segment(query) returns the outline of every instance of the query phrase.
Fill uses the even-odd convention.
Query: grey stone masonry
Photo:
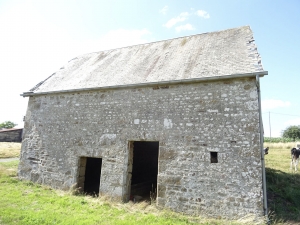
[[[228,218],[237,218],[249,214],[263,215],[262,166],[260,156],[260,142],[258,97],[255,77],[249,78],[232,79],[185,84],[154,86],[139,88],[126,88],[58,94],[39,95],[30,97],[25,121],[21,157],[18,172],[20,178],[66,190],[80,182],[81,157],[95,157],[102,158],[100,193],[128,200],[129,145],[130,141],[159,141],[157,189],[157,205],[177,211],[192,214]]]

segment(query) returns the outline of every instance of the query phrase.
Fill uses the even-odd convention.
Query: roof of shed
[[[9,129],[1,129],[0,132],[9,132],[19,130],[23,130],[23,128],[11,128]]]
[[[237,28],[177,38],[173,39],[132,46],[86,54],[75,58],[69,61],[66,65],[30,90],[31,93],[36,93],[64,91],[74,89],[82,89],[112,86],[157,82],[171,81],[229,75],[262,72],[263,70],[259,54],[255,45],[252,32],[249,26],[245,26]]]

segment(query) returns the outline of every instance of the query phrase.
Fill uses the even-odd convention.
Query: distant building
[[[0,142],[22,142],[22,136],[23,128],[13,128],[11,129],[4,129],[0,130]]]
[[[118,197],[124,201],[150,197],[150,191],[156,192],[153,196],[157,198],[157,204],[175,211],[215,217],[236,218],[249,214],[263,215],[266,208],[262,139],[259,78],[268,74],[263,69],[250,27],[246,26],[238,28],[184,37],[87,54],[74,58],[58,71],[21,96],[29,97],[18,173],[20,178],[47,185],[60,189],[68,189],[75,185],[88,193],[93,192]]]

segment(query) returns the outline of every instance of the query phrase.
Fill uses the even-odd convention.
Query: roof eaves
[[[99,90],[116,89],[136,88],[141,87],[152,86],[163,85],[178,84],[199,83],[199,82],[212,81],[220,80],[231,79],[239,78],[254,77],[258,75],[261,77],[265,76],[263,75],[268,75],[268,71],[262,71],[258,72],[239,74],[235,74],[218,76],[202,77],[201,78],[185,79],[178,80],[162,81],[156,82],[142,83],[123,85],[105,86],[101,87],[85,88],[75,89],[63,90],[44,92],[36,92],[31,91],[20,94],[20,96],[27,97],[40,95],[55,94],[62,93],[66,93],[82,91],[95,91]]]
[[[0,132],[7,132],[19,130],[22,130],[24,128],[12,128],[8,129],[4,129],[0,130]]]

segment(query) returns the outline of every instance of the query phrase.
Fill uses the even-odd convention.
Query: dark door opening
[[[101,158],[82,157],[80,161],[81,161],[80,170],[81,178],[79,178],[79,187],[81,187],[84,192],[89,195],[97,195],[99,194],[100,182],[101,171],[102,163],[102,158]]]
[[[152,192],[151,198],[156,197],[157,182],[158,166],[159,142],[139,141],[135,141],[132,145],[132,149],[131,149],[133,157],[132,164],[132,172],[130,193],[130,200],[139,200],[141,199],[146,200],[150,200],[150,192]]]

